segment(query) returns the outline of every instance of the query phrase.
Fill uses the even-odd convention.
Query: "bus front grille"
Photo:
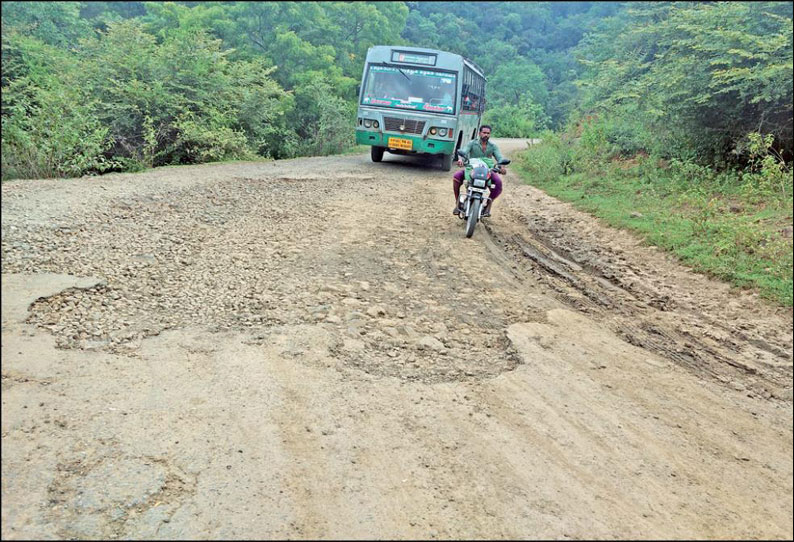
[[[425,125],[425,121],[420,121],[408,119],[403,119],[391,117],[384,117],[385,131],[400,132],[404,133],[421,134]]]

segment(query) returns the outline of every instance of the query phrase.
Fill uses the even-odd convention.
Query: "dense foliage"
[[[587,68],[580,81],[588,88],[586,108],[604,119],[622,116],[634,119],[633,124],[621,122],[615,127],[627,133],[609,133],[607,137],[622,138],[631,144],[619,143],[620,149],[631,151],[637,146],[669,156],[693,158],[705,164],[747,160],[747,135],[752,132],[773,134],[776,148],[790,161],[792,154],[792,4],[780,2],[731,2],[693,3],[663,2],[634,4],[617,18],[601,21],[579,45],[577,51]]]
[[[641,153],[721,167],[749,164],[751,138],[772,136],[769,152],[790,161],[792,153],[792,3],[788,2],[228,2],[2,2],[2,177],[62,176],[172,164],[255,157],[286,157],[339,152],[352,147],[356,93],[367,49],[374,44],[402,44],[432,47],[461,53],[481,65],[489,79],[485,120],[494,125],[496,136],[534,136],[547,129],[564,130],[605,157]]]

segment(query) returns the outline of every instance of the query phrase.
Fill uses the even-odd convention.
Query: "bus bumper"
[[[370,145],[396,149],[402,153],[450,154],[454,152],[454,142],[450,140],[427,139],[417,136],[398,134],[385,134],[378,132],[363,130],[356,130],[356,143],[360,145]],[[388,141],[390,137],[403,140],[409,140],[412,142],[410,150],[403,150],[397,147],[389,147]]]

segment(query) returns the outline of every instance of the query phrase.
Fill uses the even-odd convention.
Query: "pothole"
[[[148,457],[137,458],[124,455],[116,455],[97,458],[80,459],[58,464],[56,474],[48,492],[50,513],[58,519],[62,536],[68,538],[123,537],[129,524],[134,522],[136,532],[141,528],[141,523],[151,523],[154,531],[159,523],[166,522],[180,504],[180,498],[195,491],[194,485],[185,475],[172,468],[165,460]]]
[[[374,376],[396,378],[404,381],[432,383],[487,379],[515,369],[522,361],[504,334],[496,331],[478,335],[463,345],[451,339],[443,341],[433,336],[417,334],[407,326],[382,329],[370,329],[353,325],[341,328],[325,323],[278,326],[251,333],[251,338],[244,343],[263,348],[280,359],[322,369],[361,371]]]
[[[391,377],[406,381],[429,383],[453,382],[488,379],[513,370],[522,362],[504,334],[495,340],[489,337],[484,337],[483,344],[459,345],[450,340],[445,344],[431,336],[424,336],[409,342],[367,342],[357,339],[345,341],[331,353],[345,366],[377,376]]]

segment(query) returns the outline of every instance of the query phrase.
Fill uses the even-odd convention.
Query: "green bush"
[[[61,50],[13,30],[3,33],[2,154],[3,178],[79,175],[110,170],[138,170],[159,165],[253,158],[257,156],[294,156],[298,151],[297,136],[286,127],[286,117],[296,104],[294,98],[270,78],[273,71],[262,59],[229,61],[219,42],[200,30],[174,29],[159,43],[136,19],[108,24],[106,31],[84,39],[74,51]],[[348,105],[336,98],[314,113],[312,133],[321,138],[304,151],[334,152],[348,143],[341,140],[352,124]]]
[[[791,167],[787,166],[780,156],[772,147],[774,140],[774,134],[762,135],[756,132],[750,132],[747,137],[747,146],[749,157],[748,168],[749,172],[745,177],[743,188],[746,195],[755,201],[762,200],[768,200],[782,202],[791,199],[794,174]]]
[[[275,138],[286,108],[291,102],[287,95],[269,76],[272,71],[260,61],[229,61],[220,47],[220,41],[210,37],[202,30],[174,30],[160,44],[135,20],[109,24],[107,33],[86,47],[86,56],[91,59],[89,75],[89,92],[99,100],[101,119],[109,126],[116,145],[112,150],[112,155],[150,166],[239,158],[283,153]]]
[[[342,152],[355,146],[354,132],[351,128],[355,123],[356,106],[334,95],[333,88],[325,77],[318,73],[314,77],[308,78],[294,90],[295,107],[287,116],[287,124],[293,127],[300,142],[295,148],[298,155],[325,155]]]
[[[659,150],[668,156],[715,165],[723,169],[732,162],[742,166],[742,154],[733,151],[749,130],[761,130],[774,134],[774,145],[784,156],[792,157],[792,3],[778,2],[664,2],[660,3],[635,3],[618,17],[593,30],[578,47],[578,55],[588,70],[581,79],[588,91],[585,107],[606,117],[633,115],[653,134]],[[623,148],[633,139],[612,130],[616,144]]]
[[[9,86],[4,92],[10,114],[2,118],[2,178],[33,178],[78,176],[86,173],[106,171],[116,166],[114,162],[103,155],[113,142],[108,137],[108,128],[102,126],[94,113],[94,104],[82,102],[83,95],[70,86],[57,85],[49,88],[31,87],[29,81],[22,79]],[[31,101],[19,100],[20,95],[30,96]]]
[[[573,172],[573,150],[572,145],[569,141],[565,141],[557,134],[551,131],[540,134],[541,143],[530,146],[531,152],[521,153],[518,157],[518,165],[525,172],[528,179],[533,183],[543,184],[556,181],[561,177]]]
[[[538,133],[544,130],[548,124],[548,120],[543,112],[543,108],[539,105],[530,103],[523,103],[519,105],[501,105],[489,107],[483,115],[483,124],[492,125],[499,137],[536,137]]]
[[[175,130],[176,136],[170,146],[165,149],[173,162],[180,163],[199,163],[232,159],[240,159],[253,158],[252,153],[248,148],[245,134],[235,131],[227,125],[227,120],[219,116],[214,118],[205,116],[200,117],[188,112],[179,116],[173,123]]]
[[[69,55],[36,39],[11,32],[3,36],[4,65],[17,76],[2,88],[2,179],[25,177],[30,178],[76,176],[93,172],[103,172],[118,165],[104,155],[112,144],[112,137],[97,115],[97,103],[86,96],[81,79],[82,65]]]
[[[608,115],[598,115],[590,117],[582,123],[581,143],[584,150],[594,155],[606,157],[632,157],[641,152],[647,153],[654,150],[650,135],[646,126],[636,112],[625,111],[627,112],[614,112]]]

